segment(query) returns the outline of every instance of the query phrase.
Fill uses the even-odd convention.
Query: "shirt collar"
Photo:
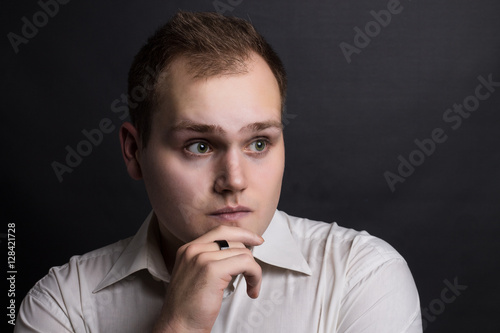
[[[265,241],[262,245],[253,248],[253,253],[254,257],[261,261],[271,265],[303,273],[309,275],[313,274],[311,270],[290,231],[288,224],[288,220],[285,214],[277,210],[276,211],[272,220],[268,227],[262,236]]]
[[[95,293],[132,274],[146,268],[155,279],[169,282],[170,276],[164,262],[163,257],[160,251],[160,234],[157,220],[154,216],[153,210],[146,219],[137,233],[126,247],[103,280],[97,286],[93,291]],[[286,215],[281,212],[276,210],[272,220],[268,227],[262,236],[265,240],[264,244],[253,248],[253,254],[255,258],[270,265],[311,275],[312,271],[303,256],[289,229]]]
[[[155,280],[162,280],[166,282],[170,281],[170,275],[167,270],[160,249],[160,234],[157,220],[154,216],[153,210],[148,216],[136,234],[131,240],[112,267],[108,273],[93,291],[95,293],[120,280],[134,273],[143,269],[147,269]]]

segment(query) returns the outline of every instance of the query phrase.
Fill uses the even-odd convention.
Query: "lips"
[[[239,206],[233,207],[228,206],[223,208],[222,208],[210,213],[209,216],[222,220],[227,221],[236,221],[241,219],[249,215],[252,211],[252,210],[248,208],[243,206]]]

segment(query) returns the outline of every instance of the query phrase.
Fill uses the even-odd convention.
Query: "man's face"
[[[284,144],[281,123],[281,99],[277,82],[269,67],[261,57],[255,55],[249,60],[247,73],[194,79],[186,69],[184,59],[178,59],[171,68],[169,79],[158,88],[161,97],[158,110],[153,114],[151,134],[146,148],[139,151],[138,158],[146,188],[154,211],[158,219],[163,237],[182,242],[189,242],[221,224],[241,227],[262,235],[273,216],[279,199],[284,168]]]

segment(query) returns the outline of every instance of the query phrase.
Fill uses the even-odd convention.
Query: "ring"
[[[225,240],[215,240],[214,242],[218,244],[220,250],[224,250],[229,249],[229,245],[227,241]]]

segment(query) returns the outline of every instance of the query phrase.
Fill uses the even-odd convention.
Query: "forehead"
[[[253,123],[274,121],[272,122],[281,122],[281,99],[279,87],[276,78],[265,61],[259,55],[252,55],[248,60],[243,71],[201,78],[197,77],[190,71],[186,59],[182,58],[176,59],[171,65],[165,78],[158,86],[158,107],[153,124],[166,123],[173,127],[180,122],[192,122],[210,125],[216,125],[228,131],[239,129]]]

